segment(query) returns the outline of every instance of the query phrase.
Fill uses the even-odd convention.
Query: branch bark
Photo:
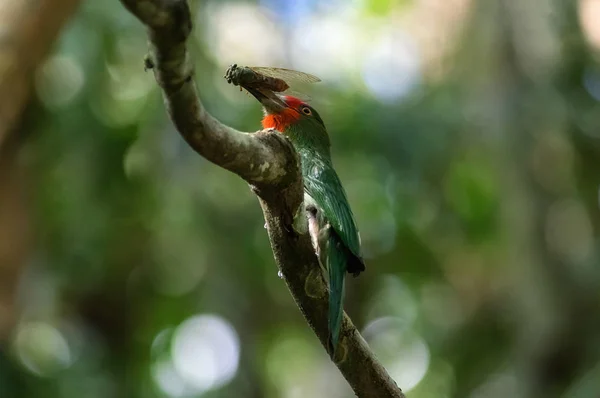
[[[187,143],[201,155],[217,165],[235,173],[248,182],[258,197],[265,217],[269,237],[275,260],[297,305],[323,346],[327,347],[328,326],[327,320],[328,292],[308,235],[296,235],[292,230],[293,215],[302,203],[303,189],[298,157],[291,144],[282,134],[269,130],[252,133],[242,133],[222,124],[206,112],[199,99],[193,76],[193,69],[186,47],[186,41],[192,29],[189,6],[185,0],[120,0],[147,28],[150,41],[150,63],[163,93],[164,102],[174,124]],[[403,393],[376,358],[349,318],[345,314],[341,335],[341,352],[335,363],[358,397],[404,398]]]

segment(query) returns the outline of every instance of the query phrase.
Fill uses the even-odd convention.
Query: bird
[[[251,89],[247,90],[260,101],[264,110],[262,125],[264,129],[273,129],[285,135],[290,141],[299,155],[304,187],[304,216],[307,220],[308,230],[314,250],[328,282],[329,288],[328,321],[328,350],[333,357],[338,345],[343,317],[343,299],[345,291],[345,277],[347,272],[357,276],[366,269],[361,253],[361,242],[355,219],[340,179],[334,168],[331,155],[330,140],[323,120],[314,108],[294,96],[277,94],[266,90]]]

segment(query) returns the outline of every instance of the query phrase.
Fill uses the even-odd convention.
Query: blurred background
[[[348,281],[345,309],[408,398],[600,397],[600,63],[600,0],[491,0],[215,1],[190,1],[196,26],[189,45],[196,67],[196,78],[205,107],[222,122],[248,132],[260,128],[261,110],[256,100],[227,84],[222,77],[228,64],[290,67],[317,75],[324,81],[306,90],[330,130],[335,165],[347,190],[362,236],[368,272]],[[0,0],[0,49],[13,48],[14,58],[0,53],[0,397],[42,397],[349,397],[353,394],[301,316],[275,267],[257,200],[243,180],[203,160],[186,145],[169,122],[153,75],[142,70],[147,41],[143,27],[116,1],[38,0]],[[54,5],[40,17],[45,3]]]

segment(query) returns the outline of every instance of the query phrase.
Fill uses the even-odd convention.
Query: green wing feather
[[[310,157],[303,157],[301,151],[304,183],[304,189],[318,207],[324,222],[329,223],[330,229],[326,244],[327,266],[329,285],[328,323],[329,335],[328,347],[331,354],[334,356],[338,342],[343,318],[343,301],[345,286],[345,273],[350,272],[357,275],[366,268],[360,256],[360,240],[352,212],[347,200],[346,194],[337,175],[330,162],[314,156]]]
[[[348,202],[345,192],[337,174],[330,162],[313,157],[308,159],[303,157],[302,164],[305,192],[311,196],[322,212],[324,217],[338,235],[348,252],[346,268],[349,272],[357,274],[364,270],[364,265],[361,258],[359,237],[353,214]]]

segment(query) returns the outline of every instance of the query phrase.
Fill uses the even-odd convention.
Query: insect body
[[[290,87],[289,83],[314,83],[322,81],[317,77],[310,74],[290,69],[269,67],[258,67],[240,66],[233,64],[228,68],[224,77],[231,84],[242,87],[249,91],[253,90],[267,90],[277,93],[289,92]]]

